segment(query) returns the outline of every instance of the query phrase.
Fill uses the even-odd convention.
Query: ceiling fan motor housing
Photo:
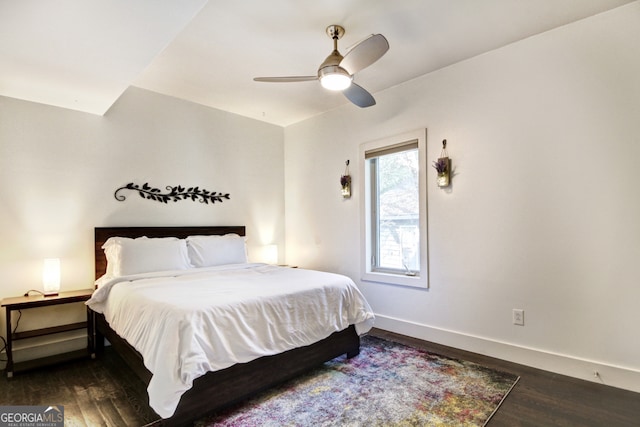
[[[343,68],[339,66],[340,63],[344,57],[335,49],[325,60],[320,66],[318,70],[318,77],[323,87],[332,90],[342,90],[349,86],[353,77]]]

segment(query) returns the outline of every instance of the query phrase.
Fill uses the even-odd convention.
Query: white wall
[[[427,75],[375,95],[378,105],[365,110],[349,105],[285,129],[285,159],[287,263],[344,273],[356,280],[377,313],[379,327],[592,380],[597,369],[604,383],[640,391],[640,343],[637,330],[640,320],[640,166],[640,2],[636,3],[527,39]],[[418,128],[428,128],[428,164],[439,155],[442,140],[446,137],[455,172],[451,189],[441,190],[435,184],[435,171],[430,171],[428,187],[430,275],[429,291],[359,281],[359,171],[352,168],[355,192],[351,200],[341,200],[339,180],[346,159],[357,165],[358,144]],[[525,327],[512,325],[511,309],[525,309]]]
[[[0,270],[0,298],[21,295],[28,289],[41,289],[41,265],[44,257],[60,257],[62,267],[62,290],[91,288],[93,284],[93,228],[97,226],[168,225],[246,225],[250,255],[258,253],[262,245],[284,242],[284,203],[283,128],[135,88],[130,88],[104,117],[96,116],[8,98],[0,98]],[[146,183],[164,190],[167,185],[200,186],[212,191],[229,192],[231,199],[220,204],[208,205],[188,200],[166,205],[141,199],[135,192],[122,192],[127,198],[123,203],[114,199],[114,190],[130,182]],[[44,325],[61,316],[71,316],[67,307],[56,310],[25,312],[19,326],[24,330]],[[75,310],[74,316],[82,316],[82,310]]]

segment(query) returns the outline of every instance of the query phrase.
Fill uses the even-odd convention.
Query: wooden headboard
[[[133,238],[145,236],[150,238],[157,237],[170,237],[185,238],[192,235],[222,235],[230,233],[234,233],[245,237],[245,226],[185,226],[183,227],[100,227],[94,229],[95,257],[95,278],[97,279],[104,275],[106,271],[107,261],[102,247],[106,240],[111,237],[124,237]]]

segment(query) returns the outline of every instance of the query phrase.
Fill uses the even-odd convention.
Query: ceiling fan
[[[319,80],[323,87],[330,90],[341,91],[354,104],[363,108],[375,105],[375,100],[371,94],[363,88],[353,82],[354,74],[374,63],[384,55],[389,48],[389,44],[385,37],[380,34],[372,34],[349,50],[343,57],[339,52],[337,47],[338,41],[345,33],[345,29],[338,25],[330,25],[326,30],[327,35],[333,40],[334,49],[319,67],[316,76],[261,77],[257,77],[253,80],[260,82],[298,82]]]

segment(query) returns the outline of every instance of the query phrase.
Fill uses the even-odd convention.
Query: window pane
[[[377,190],[373,197],[376,201],[376,213],[374,217],[376,257],[375,269],[407,270],[420,271],[419,214],[419,165],[417,148],[409,150],[377,157],[376,166],[373,172],[376,176],[376,184]]]
[[[363,178],[360,183],[361,239],[361,280],[371,282],[425,288],[429,287],[427,232],[427,205],[426,128],[413,131],[360,144],[360,168]]]

